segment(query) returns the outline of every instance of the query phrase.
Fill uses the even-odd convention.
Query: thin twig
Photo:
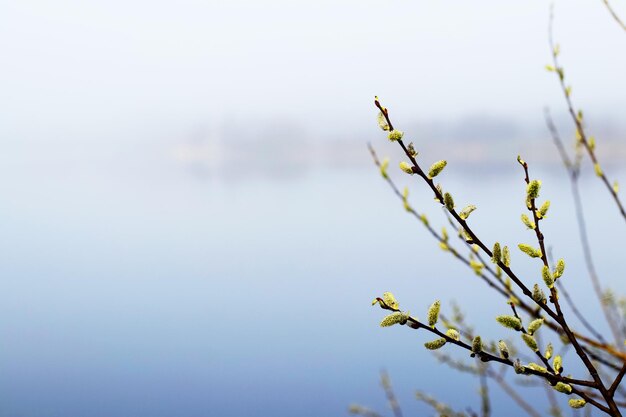
[[[565,150],[559,133],[552,119],[548,109],[545,109],[545,118],[548,129],[557,148],[561,156],[563,163],[567,169],[570,182],[571,190],[574,201],[575,211],[579,233],[579,238],[581,243],[585,265],[599,303],[616,343],[618,347],[622,338],[608,306],[603,301],[603,290],[594,263],[587,231],[586,222],[579,188],[578,175],[579,171],[570,161]],[[597,336],[600,334],[585,320],[582,314],[578,313],[574,303],[571,303],[571,307],[584,326],[588,328],[597,339],[604,343],[603,338]],[[564,290],[565,298],[569,300],[569,294]]]
[[[609,3],[608,0],[603,0],[603,2],[615,21],[616,21],[623,30],[626,31],[626,25],[619,17]]]
[[[606,175],[600,167],[596,154],[586,135],[582,120],[582,112],[576,112],[571,97],[570,87],[566,87],[563,68],[559,65],[558,56],[558,49],[553,40],[553,17],[554,19],[553,7],[551,7],[549,25],[549,43],[553,60],[553,68],[559,80],[560,86],[564,96],[568,111],[576,127],[580,141],[584,147],[593,163],[596,175],[600,177],[616,204],[624,220],[626,221],[626,211],[615,189],[611,184]]]
[[[395,417],[403,417],[403,414],[396,397],[394,392],[387,372],[383,370],[381,373],[381,384],[384,390],[390,407]]]

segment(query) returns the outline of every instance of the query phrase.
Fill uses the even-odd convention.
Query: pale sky
[[[253,123],[269,119],[287,119],[323,133],[361,131],[372,116],[371,98],[378,93],[400,118],[425,120],[457,119],[471,114],[484,114],[540,124],[543,105],[564,109],[555,79],[542,68],[548,63],[547,28],[549,1],[532,1],[320,0],[313,2],[279,0],[179,1],[44,1],[22,0],[0,4],[0,63],[3,75],[0,80],[0,135],[15,140],[78,136],[93,140],[179,129],[200,124]],[[620,119],[626,108],[625,84],[626,64],[626,35],[611,18],[600,0],[557,1],[555,34],[560,43],[566,74],[574,87],[574,100],[591,115]],[[614,0],[616,10],[626,17],[626,3]]]

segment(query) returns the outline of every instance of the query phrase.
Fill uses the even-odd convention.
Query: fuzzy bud
[[[400,140],[401,140],[404,134],[402,131],[398,130],[394,130],[388,133],[388,139],[393,142]]]
[[[491,261],[495,264],[497,264],[501,262],[502,254],[501,248],[499,242],[496,242],[493,247]]]
[[[434,327],[438,321],[439,319],[440,308],[441,304],[439,300],[437,300],[432,304],[428,310],[427,316],[428,324],[429,326]]]
[[[561,373],[563,368],[562,365],[562,359],[560,355],[556,355],[554,358],[553,363],[553,368],[557,374],[560,374]]]
[[[544,355],[545,358],[549,360],[552,357],[553,353],[553,347],[552,343],[548,343]]]
[[[527,198],[532,199],[536,199],[539,195],[539,193],[541,185],[541,181],[539,180],[532,180],[527,186]]]
[[[544,321],[543,317],[538,319],[536,319],[530,322],[528,326],[528,332],[530,335],[534,335],[535,332],[540,328]]]
[[[517,359],[513,364],[514,370],[516,374],[522,374],[526,373],[526,369],[521,363],[519,359]]]
[[[409,203],[408,202],[409,191],[408,187],[405,187],[402,195],[403,205],[406,211],[411,211],[412,209]]]
[[[514,316],[508,315],[501,315],[496,317],[496,321],[506,328],[509,328],[517,331],[521,330],[522,326],[521,320],[518,318]]]
[[[424,346],[429,350],[435,350],[439,349],[445,345],[446,343],[446,339],[444,338],[439,338],[432,341],[424,343]]]
[[[532,350],[536,352],[537,350],[538,352],[538,346],[536,341],[533,336],[532,336],[528,334],[522,334],[521,336],[526,345]]]
[[[389,165],[389,158],[384,158],[380,166],[380,172],[382,177],[386,179],[388,178],[387,170]]]
[[[418,152],[415,150],[414,145],[411,141],[408,146],[408,152],[410,156],[415,157],[418,155]]]
[[[380,324],[381,327],[388,327],[392,326],[396,324],[405,324],[408,318],[408,313],[398,312],[394,312],[384,317]]]
[[[570,399],[568,402],[568,403],[571,408],[578,409],[582,408],[586,405],[586,401],[583,399]]]
[[[447,209],[450,211],[454,210],[454,202],[453,198],[450,193],[446,192],[444,195],[444,203]]]
[[[473,353],[480,353],[482,350],[483,344],[482,346],[482,341],[480,336],[475,336],[472,342],[471,349]]]
[[[411,165],[404,161],[401,161],[399,165],[400,169],[406,173],[412,175],[414,174],[413,169],[413,168]]]
[[[534,284],[533,288],[532,297],[534,301],[541,304],[545,304],[547,300],[543,291],[539,286],[538,284]]]
[[[392,293],[390,292],[387,292],[383,293],[383,300],[385,304],[389,307],[393,309],[399,309],[399,304]]]
[[[470,266],[475,273],[477,275],[481,275],[483,270],[485,266],[484,264],[480,262],[473,259],[470,259],[469,264],[470,262]]]
[[[571,394],[572,390],[572,389],[571,385],[561,382],[557,382],[557,383],[554,387],[555,390],[557,391],[568,395]]]
[[[612,187],[614,194],[618,194],[619,190],[619,183],[616,181],[615,180]]]
[[[552,289],[554,286],[554,277],[550,271],[549,267],[544,265],[542,268],[542,277],[544,281],[544,282],[549,289]]]
[[[542,253],[540,249],[537,249],[527,244],[519,244],[518,247],[520,250],[529,256],[534,258],[538,258],[542,256]]]
[[[528,367],[529,368],[537,372],[543,373],[547,373],[547,369],[546,368],[535,363],[532,363],[532,362],[527,365]]]
[[[565,263],[563,259],[559,259],[553,273],[555,279],[556,279],[560,278],[563,274],[565,266]]]
[[[455,329],[451,329],[453,328],[446,330],[446,335],[450,338],[456,341],[458,341],[460,340],[460,336],[459,332]]]
[[[378,116],[377,117],[377,121],[380,128],[384,131],[389,131],[390,128],[385,116],[382,112],[379,112]]]
[[[447,164],[447,161],[443,160],[434,163],[430,168],[428,174],[428,178],[431,179],[435,177],[443,171]]]
[[[595,173],[598,177],[602,177],[603,173],[602,169],[598,163],[595,163],[594,166],[594,171]]]
[[[550,201],[548,200],[546,200],[537,211],[537,217],[540,218],[545,218],[548,211],[550,207]]]
[[[510,267],[510,252],[508,246],[504,246],[502,253],[502,259],[503,263],[506,267]]]
[[[473,211],[476,210],[476,206],[474,205],[468,205],[459,212],[459,217],[464,220],[466,220]]]
[[[529,229],[534,230],[536,226],[534,222],[530,220],[530,219],[526,214],[522,214],[521,217],[521,219],[524,225]]]
[[[502,340],[501,339],[498,343],[498,348],[500,352],[501,357],[505,359],[508,359],[509,357],[509,352],[508,347],[504,341]]]

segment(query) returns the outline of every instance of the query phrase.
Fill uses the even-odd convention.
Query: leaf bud
[[[388,135],[388,139],[393,142],[400,140],[401,140],[404,134],[402,131],[398,130],[392,130],[394,131],[390,131]]]
[[[429,350],[435,350],[439,349],[445,345],[446,343],[446,339],[444,338],[439,338],[432,341],[424,343],[424,346]]]
[[[428,310],[427,315],[428,325],[432,327],[434,327],[438,321],[439,317],[441,303],[440,303],[439,299],[432,304]]]
[[[530,349],[534,351],[538,351],[538,346],[536,341],[533,336],[532,336],[528,334],[521,334],[522,338],[525,343]]]
[[[514,316],[508,315],[501,315],[496,317],[496,321],[506,328],[509,328],[517,331],[521,330],[522,326],[521,320],[518,318]]]
[[[428,178],[431,179],[435,177],[441,173],[446,166],[447,165],[447,161],[443,160],[442,160],[435,162],[430,168],[428,174]]]
[[[399,165],[400,169],[406,173],[412,175],[414,174],[413,169],[413,168],[411,165],[404,161],[401,161]]]
[[[568,402],[568,403],[571,408],[578,409],[582,408],[586,405],[586,401],[583,399],[570,399]]]

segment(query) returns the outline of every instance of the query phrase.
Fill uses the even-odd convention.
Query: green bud
[[[528,332],[530,335],[534,335],[535,332],[540,328],[544,321],[543,317],[538,319],[536,319],[530,322],[528,326]]]
[[[508,246],[504,246],[502,253],[502,258],[503,263],[506,267],[510,267],[510,254]]]
[[[555,72],[556,70],[554,66],[552,65],[547,65],[546,64],[545,69],[550,72]]]
[[[544,282],[549,289],[552,289],[554,286],[554,278],[551,272],[550,271],[549,267],[544,265],[542,268],[542,277],[544,281]]]
[[[382,112],[379,112],[379,113],[377,117],[377,121],[380,128],[384,131],[389,131],[389,125],[386,119],[386,118]]]
[[[474,205],[468,205],[459,212],[459,217],[464,220],[466,220],[473,211],[476,210],[476,206]]]
[[[549,360],[552,357],[553,353],[553,347],[552,343],[548,343],[544,355],[545,358]]]
[[[388,133],[388,139],[393,142],[400,140],[401,140],[404,134],[402,131],[398,130],[394,130]]]
[[[501,315],[496,317],[496,321],[506,328],[509,328],[517,331],[521,330],[522,326],[521,320],[518,318],[514,316],[508,315]]]
[[[485,265],[480,262],[473,259],[470,259],[469,264],[470,262],[470,266],[475,273],[477,275],[481,275]]]
[[[446,339],[444,338],[439,338],[432,341],[424,343],[424,346],[429,350],[435,350],[439,349],[445,345],[446,343]]]
[[[455,329],[451,329],[453,328],[446,330],[446,335],[452,339],[456,341],[458,341],[460,340],[460,336],[459,332]]]
[[[409,191],[408,187],[405,187],[403,191],[402,197],[403,201],[403,205],[406,211],[411,211],[412,209],[409,203],[408,202]]]
[[[509,352],[508,347],[504,341],[502,340],[501,339],[498,343],[498,347],[502,358],[507,359],[509,358]]]
[[[541,304],[545,304],[547,300],[543,291],[539,286],[538,284],[534,284],[533,288],[532,297],[534,301]]]
[[[399,304],[396,299],[394,295],[390,292],[386,292],[384,293],[383,294],[383,300],[387,306],[388,306],[393,309],[399,309]]]
[[[599,164],[597,163],[595,163],[594,166],[594,170],[595,174],[599,177],[602,177],[603,173],[603,172]]]
[[[501,248],[499,242],[496,242],[493,247],[492,253],[492,257],[491,259],[494,264],[497,264],[501,262],[502,254]]]
[[[539,193],[541,185],[541,181],[539,180],[532,180],[527,186],[527,198],[532,199],[536,199],[539,195]]]
[[[415,150],[414,145],[411,141],[408,146],[408,152],[410,156],[415,157],[418,155],[418,152]]]
[[[521,363],[519,359],[517,359],[513,364],[514,370],[516,374],[522,374],[526,373],[526,369]]]
[[[573,408],[578,409],[582,408],[586,405],[586,401],[583,399],[570,399],[568,402],[569,406]]]
[[[392,326],[396,324],[405,324],[408,318],[408,313],[398,312],[394,312],[384,317],[380,324],[381,327],[388,327]]]
[[[527,365],[528,367],[529,368],[535,371],[542,373],[547,373],[547,369],[546,368],[535,363],[532,363],[532,362]]]
[[[528,334],[522,334],[521,336],[526,345],[532,350],[536,352],[537,350],[538,352],[538,346],[536,341],[533,336],[532,336]]]
[[[542,253],[540,249],[537,249],[527,244],[519,244],[518,247],[521,251],[525,253],[529,256],[534,258],[538,258],[542,256]]]
[[[565,263],[563,259],[559,259],[556,266],[553,274],[555,279],[556,279],[560,278],[563,274],[565,266]]]
[[[440,195],[443,195],[443,192],[441,184],[436,184],[436,188],[437,190]],[[434,198],[435,201],[439,201],[439,199],[436,194]]]
[[[591,136],[589,139],[588,143],[589,147],[592,151],[594,151],[596,147],[596,142],[595,137]]]
[[[404,161],[401,161],[399,165],[401,170],[408,174],[412,175],[414,174],[413,169],[413,168],[411,165]]]
[[[522,214],[521,217],[521,219],[524,225],[529,229],[530,229],[534,230],[536,226],[534,222],[530,220],[530,219],[526,214]]]
[[[560,355],[556,355],[554,358],[553,363],[553,368],[557,374],[560,374],[561,373],[563,368],[562,365],[562,359]]]
[[[619,190],[619,183],[616,181],[615,180],[612,187],[614,194],[618,194]]]
[[[424,214],[423,213],[420,217],[420,219],[424,225],[428,226],[429,224],[429,222],[427,216]]]
[[[444,195],[444,201],[446,208],[450,211],[452,211],[454,208],[454,202],[453,198],[450,193],[446,192]]]
[[[561,382],[557,382],[557,383],[554,387],[555,391],[556,389],[557,391],[568,395],[571,394],[572,390],[572,389],[571,385]]]
[[[550,207],[550,201],[548,200],[546,200],[537,211],[537,217],[541,219],[541,218],[545,218],[548,211]]]
[[[480,336],[475,336],[472,342],[471,348],[473,353],[480,353],[482,350],[483,344],[482,346],[482,341]]]
[[[428,178],[431,179],[435,177],[439,174],[440,174],[442,170],[446,167],[448,161],[442,160],[439,161],[434,163],[430,168],[428,174]]]
[[[387,179],[388,177],[387,171],[389,164],[389,158],[384,158],[380,166],[380,172],[383,178]]]
[[[428,310],[427,317],[428,322],[429,326],[434,327],[438,321],[439,317],[441,303],[440,303],[439,299],[432,304]]]

